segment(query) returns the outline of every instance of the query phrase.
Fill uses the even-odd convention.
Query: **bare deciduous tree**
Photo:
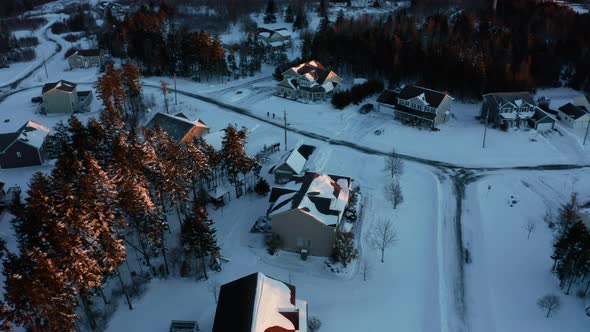
[[[381,252],[381,262],[384,262],[384,256],[385,250],[392,247],[397,242],[398,238],[398,233],[394,226],[390,221],[386,220],[381,220],[371,231],[368,237],[367,241],[371,247]]]
[[[310,318],[308,322],[308,331],[313,332],[314,332],[318,331],[321,327],[322,324],[320,320],[317,316],[314,316]]]
[[[363,278],[363,281],[367,281],[372,271],[372,266],[371,262],[367,259],[366,258],[362,260],[360,267]]]
[[[395,151],[396,150],[392,150],[391,154],[387,157],[386,162],[386,169],[391,177],[392,178],[396,178],[402,175],[404,168],[404,163],[403,161]]]
[[[531,238],[530,237],[531,233],[535,230],[536,224],[535,220],[529,219],[523,227],[527,232],[527,240]]]
[[[216,303],[218,302],[218,297],[220,286],[218,282],[216,281],[211,281],[208,286],[209,290],[213,295]]]
[[[550,317],[551,313],[558,310],[560,306],[560,300],[558,296],[553,294],[547,294],[539,299],[537,303],[538,306],[542,309],[547,311],[546,317]]]
[[[401,186],[398,179],[397,178],[393,178],[386,184],[385,189],[385,196],[388,201],[393,204],[395,210],[397,206],[403,202],[403,195]]]

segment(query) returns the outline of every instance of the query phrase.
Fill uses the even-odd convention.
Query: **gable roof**
[[[446,93],[425,88],[413,85],[405,85],[401,90],[398,96],[401,99],[407,100],[412,99],[417,97],[425,101],[429,106],[437,108],[446,96],[450,96]]]
[[[297,323],[282,314],[282,310],[296,311],[295,287],[267,276],[259,272],[249,275],[225,284],[221,286],[213,326],[213,332],[226,332],[231,331],[250,332],[260,332],[274,326],[280,327],[288,331],[298,330]]]
[[[76,55],[85,57],[96,56],[100,56],[100,50],[98,49],[86,49],[84,50],[77,50],[69,57]]]
[[[75,90],[77,85],[74,83],[67,81],[63,80],[59,80],[61,81],[51,83],[47,83],[43,86],[42,90],[42,94],[44,94],[49,91],[54,89],[69,93]]]
[[[576,120],[582,117],[588,113],[580,107],[575,106],[571,103],[568,103],[560,107],[559,106],[559,111],[560,111],[565,114]]]
[[[381,103],[394,106],[397,105],[397,98],[399,93],[396,91],[388,89],[386,89],[381,93],[377,100],[378,103]]]
[[[291,210],[297,209],[310,215],[323,224],[329,226],[335,226],[339,224],[345,208],[348,203],[351,178],[345,177],[308,172],[299,180],[292,181],[286,185],[285,195],[271,195],[271,199],[275,199],[272,206],[269,211],[270,216],[276,215]]]
[[[182,114],[174,115],[157,112],[147,124],[145,128],[153,129],[157,124],[177,141],[181,141],[194,127],[208,128],[204,122],[200,120],[192,121],[188,119]]]
[[[300,174],[303,170],[310,156],[316,148],[314,146],[302,144],[298,147],[293,149],[283,156],[280,161],[278,167],[285,165],[295,174]]]
[[[322,85],[328,76],[333,72],[327,69],[320,63],[314,60],[310,60],[312,61],[305,62],[297,66],[291,68],[287,71],[291,70],[298,74],[298,75],[303,76],[310,81],[316,82],[318,85]]]
[[[0,134],[0,153],[2,153],[8,149],[13,144],[18,141],[33,147],[37,149],[40,149],[48,136],[50,130],[46,127],[36,122],[30,120],[26,123],[15,132],[13,133],[6,133]]]
[[[509,103],[519,107],[523,101],[531,105],[535,105],[533,97],[529,92],[501,92],[499,93],[491,93],[483,95],[484,103],[496,108],[507,103]]]

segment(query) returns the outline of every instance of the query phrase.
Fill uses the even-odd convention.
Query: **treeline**
[[[71,14],[69,18],[60,22],[57,22],[52,25],[51,28],[52,33],[57,34],[61,34],[67,32],[84,32],[91,33],[97,30],[96,20],[95,20],[94,16],[85,9],[88,6],[78,6],[75,12]]]
[[[559,287],[567,294],[569,294],[573,286],[580,286],[578,294],[585,298],[590,288],[590,232],[587,226],[580,218],[579,213],[581,208],[576,194],[573,194],[569,202],[563,204],[559,211],[556,221],[552,223],[557,229],[557,233],[554,244],[553,254],[551,257],[554,261],[553,270],[557,275],[560,281]]]
[[[25,61],[30,61],[36,59],[36,54],[34,48],[38,43],[38,37],[25,37],[17,39],[14,35],[0,32],[0,67],[9,65],[11,63]]]
[[[379,92],[383,91],[384,87],[383,81],[378,79],[371,79],[364,83],[354,85],[351,89],[337,92],[333,95],[331,102],[334,107],[338,109],[342,109],[352,103],[356,105],[363,101],[366,98]]]
[[[539,2],[527,0],[501,1],[496,14],[488,10],[464,10],[449,17],[443,13],[428,17],[425,21],[402,10],[382,19],[377,17],[365,17],[346,19],[340,14],[335,24],[321,24],[313,39],[310,55],[335,68],[351,68],[354,75],[385,77],[396,85],[401,81],[415,81],[432,88],[451,91],[456,97],[479,97],[483,93],[493,91],[530,90],[538,86],[559,86],[562,82],[577,89],[590,89],[590,53],[586,51],[590,45],[590,35],[579,31],[590,31],[590,15],[578,15],[566,7],[550,2]]]
[[[80,330],[78,323],[83,322],[92,330],[101,327],[95,302],[102,298],[106,305],[108,299],[103,289],[110,279],[116,278],[131,310],[133,290],[139,277],[168,276],[175,261],[182,261],[182,274],[198,271],[207,279],[205,260],[219,250],[215,237],[214,224],[207,215],[207,185],[216,169],[223,169],[233,183],[239,183],[241,177],[256,167],[256,161],[246,156],[243,146],[248,132],[230,126],[226,128],[221,151],[216,150],[200,138],[181,145],[160,128],[137,130],[125,121],[125,102],[136,93],[136,85],[125,80],[139,81],[135,73],[116,72],[108,65],[106,74],[102,76],[97,84],[104,108],[99,119],[90,119],[86,125],[74,117],[57,128],[54,140],[58,155],[55,167],[50,174],[36,173],[31,180],[26,200],[22,203],[18,195],[10,208],[15,217],[12,221],[19,248],[14,252],[7,249],[5,243],[0,243],[5,291],[0,306],[0,329],[7,331],[19,325],[30,331],[64,332]],[[180,257],[174,257],[167,241],[171,227],[167,215],[175,209],[180,225]],[[120,267],[130,259],[125,252],[133,253],[142,274],[130,273],[131,283],[127,284],[121,276]],[[78,321],[77,307],[82,307],[86,320]]]
[[[171,75],[175,73],[179,75],[199,80],[204,79],[218,78],[228,74],[224,50],[219,40],[214,39],[206,32],[191,32],[185,29],[177,29],[174,23],[175,12],[174,8],[167,6],[163,3],[157,10],[143,5],[138,11],[131,14],[121,21],[107,13],[103,30],[99,37],[100,47],[108,50],[113,55],[117,57],[128,57],[139,63],[144,73],[151,75]]]
[[[12,0],[8,1],[3,1],[2,6],[0,6],[0,17],[7,17],[19,15],[27,11],[32,10],[36,6],[41,5],[47,3],[53,2],[56,0]]]

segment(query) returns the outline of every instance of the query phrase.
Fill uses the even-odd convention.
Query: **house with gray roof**
[[[342,218],[348,205],[352,179],[347,177],[309,172],[306,172],[304,176],[288,183],[281,187],[274,187],[271,192],[270,199],[271,206],[268,212],[271,222],[272,232],[280,237],[283,245],[282,249],[293,252],[299,252],[303,249],[307,250],[308,254],[316,256],[330,256],[333,252],[336,231],[340,231]]]
[[[101,67],[101,51],[98,49],[86,49],[84,50],[77,50],[66,59],[71,69],[85,68],[96,67]]]
[[[38,166],[42,165],[45,159],[45,149],[50,130],[46,127],[33,121],[29,121],[14,132],[4,133],[0,134],[0,168],[13,168],[33,166]]]
[[[295,177],[299,177],[304,173],[306,165],[311,155],[315,149],[315,146],[302,144],[283,155],[277,165],[273,170],[275,178],[275,182],[281,184],[289,182]]]
[[[46,83],[42,88],[43,109],[45,113],[50,114],[64,113],[68,114],[76,112],[81,112],[87,110],[92,100],[92,91],[77,91],[77,84],[63,80],[57,81],[59,82]]]
[[[283,79],[277,86],[277,95],[286,98],[305,101],[322,101],[332,96],[341,84],[342,80],[335,72],[327,69],[319,62],[312,60],[291,68],[282,73]]]
[[[429,128],[436,128],[450,119],[452,98],[449,94],[413,85],[409,85],[393,90],[384,90],[377,100],[377,110],[382,113],[389,114],[402,123],[423,126]]]
[[[578,129],[584,129],[588,126],[590,119],[590,115],[587,110],[585,106],[576,106],[572,103],[568,103],[558,108],[558,117],[561,122],[567,126],[571,128]]]
[[[532,95],[528,92],[503,92],[501,93],[490,93],[483,96],[483,100],[481,114],[480,118],[482,122],[487,122],[499,127],[510,128],[530,127],[538,130],[548,130],[553,129],[555,120],[539,107],[535,103]]]
[[[193,121],[181,113],[174,115],[158,112],[157,112],[147,124],[145,127],[149,129],[153,129],[158,126],[165,131],[179,143],[184,143],[194,138],[201,137],[209,132],[209,127],[200,119]]]
[[[285,47],[289,47],[291,44],[291,38],[292,32],[285,28],[274,29],[263,27],[259,27],[257,33],[259,38],[265,46],[268,46],[272,48],[276,48],[284,46]]]

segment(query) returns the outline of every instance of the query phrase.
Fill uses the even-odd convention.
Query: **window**
[[[502,113],[510,113],[512,112],[512,108],[508,107],[504,107],[502,110]]]
[[[309,248],[313,247],[312,246],[312,241],[309,239],[307,239],[306,243],[306,247]]]
[[[528,108],[526,107],[521,107],[520,110],[520,112],[527,112]]]
[[[304,246],[304,242],[302,238],[298,237],[297,240],[297,247],[302,247]]]
[[[16,152],[16,154],[17,158],[21,158],[22,156],[21,152]]]

